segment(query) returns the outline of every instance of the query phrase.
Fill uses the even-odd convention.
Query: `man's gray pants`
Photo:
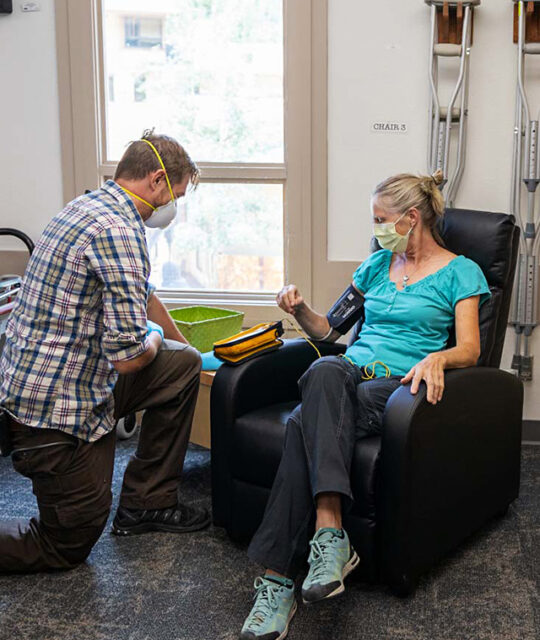
[[[111,488],[115,448],[115,431],[111,432],[94,442],[86,442],[59,430],[30,427],[11,420],[10,430],[14,448],[22,451],[11,454],[14,469],[31,480],[40,515],[27,521],[0,522],[0,572],[32,572],[50,569],[69,569],[84,561],[102,533],[108,517],[112,499]],[[199,386],[200,354],[193,348],[175,341],[164,340],[154,360],[145,368],[135,373],[119,376],[114,392],[116,419],[145,408],[137,449],[126,468],[119,502],[121,506],[133,509],[162,509],[176,506],[178,486],[188,443]],[[60,442],[60,446],[36,448]]]

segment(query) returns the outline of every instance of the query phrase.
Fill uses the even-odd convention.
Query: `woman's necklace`
[[[413,271],[408,274],[406,273],[408,262],[407,256],[405,259],[405,264],[403,270],[404,274],[402,278],[402,285],[404,290],[408,285],[408,283],[412,275],[416,273],[420,267],[422,263],[429,259],[433,254],[433,252],[418,261],[418,263],[416,267]]]
[[[402,278],[402,285],[404,289],[406,288],[410,279],[410,275],[409,275],[405,273],[404,274]],[[410,274],[413,275],[416,271],[417,269],[416,269]]]

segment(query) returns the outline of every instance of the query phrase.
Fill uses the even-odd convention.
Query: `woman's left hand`
[[[410,370],[401,380],[401,384],[406,384],[412,380],[411,393],[416,395],[421,381],[424,380],[427,386],[427,401],[433,404],[435,404],[441,400],[444,392],[444,379],[445,357],[439,353],[434,353],[427,356]]]

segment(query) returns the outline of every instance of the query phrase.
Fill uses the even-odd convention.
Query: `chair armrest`
[[[299,399],[298,380],[317,357],[315,350],[303,339],[284,340],[283,345],[275,351],[258,357],[236,366],[224,364],[217,371],[212,386],[212,406],[217,420],[226,414],[227,419],[231,420],[253,410],[274,404]],[[322,355],[335,355],[345,352],[346,346],[342,344],[315,342]]]
[[[384,579],[397,590],[412,585],[420,574],[496,514],[504,511],[519,491],[522,408],[523,404],[523,384],[514,376],[494,368],[474,367],[447,371],[445,375],[445,389],[442,401],[436,405],[427,403],[425,383],[416,395],[411,395],[409,386],[399,388],[390,398],[385,411],[382,437],[379,514],[382,538],[382,569]]]
[[[231,520],[230,507],[233,496],[231,465],[232,452],[234,448],[234,424],[236,419],[244,414],[254,410],[275,404],[300,399],[297,381],[317,357],[315,349],[302,339],[284,340],[283,345],[278,349],[237,366],[222,365],[216,374],[211,388],[211,440],[212,454],[211,458],[213,515],[214,525],[227,526]],[[346,345],[333,343],[315,343],[322,355],[336,355],[345,351]]]

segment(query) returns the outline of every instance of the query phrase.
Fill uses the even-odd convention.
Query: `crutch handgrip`
[[[445,4],[452,7],[456,7],[461,4],[465,7],[468,6],[477,6],[481,4],[481,0],[462,0],[464,1],[456,0],[424,0],[427,5],[439,7],[443,7]]]
[[[454,122],[458,122],[461,116],[461,108],[459,107],[453,107],[452,110],[452,121]],[[441,120],[446,120],[447,118],[448,113],[448,109],[445,105],[445,107],[440,107],[440,116]]]
[[[529,54],[537,55],[540,54],[540,42],[530,42],[532,43],[527,43],[523,45],[523,49],[524,53]]]
[[[443,43],[439,43],[434,46],[434,54],[443,57],[460,57],[462,53],[462,45]]]

